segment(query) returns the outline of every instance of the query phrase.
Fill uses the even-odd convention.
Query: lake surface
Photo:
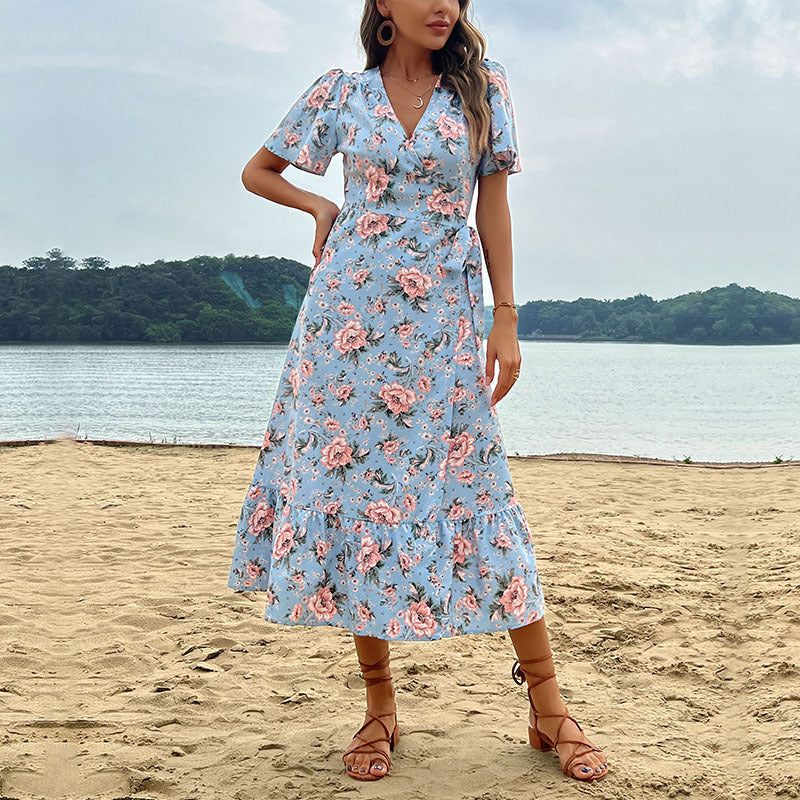
[[[522,369],[516,385],[497,406],[508,455],[580,452],[720,462],[800,459],[800,345],[719,347],[688,345],[521,341]],[[260,445],[286,354],[286,347],[268,345],[0,344],[0,439],[38,439],[67,434],[78,438]]]

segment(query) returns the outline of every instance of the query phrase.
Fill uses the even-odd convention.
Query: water
[[[521,341],[522,369],[515,387],[497,406],[507,450],[510,455],[582,452],[703,461],[763,461],[800,459],[800,345],[711,347],[687,345]],[[287,348],[268,345],[0,344],[0,439],[38,439],[67,434],[78,438],[257,445],[261,443]]]

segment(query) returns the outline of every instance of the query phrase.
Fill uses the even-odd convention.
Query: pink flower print
[[[464,607],[469,611],[477,611],[478,607],[477,600],[475,596],[472,592],[468,592],[468,593],[464,595],[462,602]]]
[[[336,397],[341,401],[346,401],[349,397],[352,392],[353,387],[350,385],[341,385],[336,391]]]
[[[300,366],[300,374],[306,377],[312,376],[313,371],[313,361],[306,359],[302,359]]]
[[[387,104],[378,104],[374,106],[374,112],[375,116],[380,117],[387,118],[395,118],[395,116],[391,105]]]
[[[324,425],[326,430],[330,432],[334,432],[340,429],[340,425],[339,421],[332,417],[328,417],[325,421]]]
[[[290,620],[297,623],[302,616],[303,610],[302,604],[296,603],[290,615]]]
[[[457,474],[456,479],[461,483],[468,484],[472,483],[475,479],[475,474],[473,470],[468,469],[464,469]]]
[[[470,366],[474,363],[475,358],[474,354],[468,351],[462,351],[453,359],[453,363],[460,365]]]
[[[459,503],[455,503],[448,511],[447,519],[451,521],[457,521],[469,516],[467,508]]]
[[[289,378],[289,382],[292,388],[293,393],[295,397],[297,397],[300,383],[300,378],[299,373],[296,367],[295,367],[290,370]]]
[[[442,139],[448,139],[453,140],[458,139],[466,135],[466,128],[464,124],[459,122],[444,112],[436,119],[435,123],[437,127],[439,135]]]
[[[266,431],[261,444],[261,449],[269,449],[272,445],[271,432],[269,428]],[[272,411],[277,416],[280,412]]]
[[[529,588],[521,576],[514,576],[509,585],[501,596],[500,601],[505,611],[519,618],[523,616],[525,612],[527,594]]]
[[[426,393],[430,391],[431,387],[431,381],[430,376],[426,375],[421,375],[417,382],[417,386],[418,390],[422,393]]]
[[[260,486],[255,485],[251,485],[247,492],[246,497],[250,500],[254,500],[258,498],[262,494],[263,490]]]
[[[386,627],[386,633],[389,638],[396,638],[400,633],[401,628],[399,620],[393,617],[389,622]]]
[[[398,556],[398,562],[401,570],[405,572],[410,569],[413,565],[411,558],[404,552],[400,552]]]
[[[297,587],[299,591],[303,590],[305,583],[305,574],[302,572],[296,572],[292,577],[293,582]]]
[[[321,540],[317,540],[315,550],[316,548],[316,555],[319,560],[324,559],[330,549],[330,544],[326,542]]]
[[[386,586],[383,590],[383,594],[389,601],[396,602],[396,591],[394,586]]]
[[[379,314],[384,313],[385,309],[385,306],[382,300],[377,297],[372,308],[372,313]]]
[[[364,174],[367,180],[366,193],[366,197],[368,201],[375,202],[379,201],[383,195],[389,184],[390,180],[389,176],[385,170],[374,165],[371,165],[366,169]]]
[[[425,157],[420,159],[425,170],[429,172],[436,168],[438,164],[437,160],[433,158],[429,158]]]
[[[399,337],[405,339],[409,337],[414,333],[415,327],[409,323],[397,325],[396,331]]]
[[[365,574],[370,569],[380,562],[381,558],[378,545],[371,536],[368,534],[361,538],[361,548],[356,558],[358,565],[357,570]]]
[[[363,534],[367,529],[366,522],[362,519],[358,519],[353,522],[352,529],[353,533],[358,534]]]
[[[437,623],[427,604],[423,601],[419,602],[412,602],[408,608],[403,612],[404,621],[412,630],[417,637],[431,637],[437,628]]]
[[[355,271],[352,276],[353,283],[357,286],[360,286],[368,280],[370,275],[370,271],[362,268]]]
[[[331,294],[335,294],[339,289],[342,283],[341,279],[333,275],[329,275],[326,280],[326,286],[328,290]]]
[[[341,503],[338,501],[330,501],[323,506],[322,510],[324,514],[330,515],[334,515],[338,513],[341,507]]]
[[[261,574],[262,570],[260,566],[256,563],[251,561],[246,564],[246,568],[245,570],[248,576],[252,579],[256,578]],[[251,585],[253,581],[251,580],[246,585]]]
[[[426,199],[426,204],[429,210],[445,216],[452,216],[454,211],[454,206],[450,196],[439,187],[435,187]]]
[[[319,84],[308,96],[306,103],[309,108],[317,109],[318,110],[322,108],[330,96],[331,81],[326,81]]]
[[[381,234],[385,232],[388,228],[389,217],[385,214],[381,214],[370,211],[367,211],[356,220],[356,232],[363,238]]]
[[[475,437],[465,431],[455,437],[448,437],[449,448],[448,457],[448,463],[453,466],[462,466],[468,456],[475,452]]]
[[[369,622],[372,616],[371,611],[364,605],[362,604],[358,606],[357,612],[359,619],[363,622]]]
[[[413,266],[409,267],[402,267],[396,275],[396,279],[407,296],[413,299],[425,296],[433,285],[433,280],[430,275],[424,273],[416,267]]]
[[[509,536],[505,532],[500,532],[497,536],[495,542],[496,546],[502,548],[509,548],[512,546],[512,542]]]
[[[343,435],[337,435],[329,444],[322,447],[320,461],[323,466],[328,470],[346,466],[352,462],[352,449]]]
[[[330,621],[338,611],[335,605],[331,591],[328,586],[324,586],[308,599],[308,608],[314,614],[317,621]]]
[[[385,499],[370,502],[367,506],[364,513],[369,520],[376,523],[394,525],[399,524],[402,518],[401,511],[397,508],[390,505]]]
[[[273,543],[273,557],[277,560],[287,555],[291,550],[294,544],[294,532],[290,522],[286,521],[280,527]]]
[[[276,599],[274,592],[270,589],[268,589],[265,594],[265,605],[271,605],[275,603]]]
[[[351,303],[343,301],[337,305],[337,311],[344,316],[348,316],[352,315],[355,311],[355,306]]]
[[[411,494],[405,494],[403,501],[403,505],[407,510],[412,511],[416,508],[416,496]]]
[[[509,88],[505,77],[498,71],[490,71],[489,76],[489,82],[495,84],[499,89],[504,100],[508,100],[509,96]]]
[[[437,407],[429,408],[428,415],[432,421],[437,421],[442,417],[444,413],[443,409]]]
[[[472,324],[470,320],[462,316],[460,316],[457,321],[457,340],[454,347],[454,351],[460,350],[465,340],[467,340],[472,334]]]
[[[394,414],[402,414],[408,412],[413,404],[417,399],[416,395],[414,391],[406,388],[396,380],[389,384],[383,384],[379,390],[378,395],[385,404],[390,412]]]
[[[400,445],[400,441],[397,439],[386,439],[382,444],[382,449],[385,455],[393,455],[398,452]]]
[[[453,538],[453,562],[459,564],[464,563],[467,557],[473,553],[475,548],[471,540],[460,534],[456,534]]]
[[[314,170],[314,163],[310,157],[308,143],[302,147],[302,148],[297,157],[296,162],[298,166],[308,168]]]
[[[479,568],[479,577],[483,578],[487,576],[489,571],[488,567],[485,565],[481,565]]]
[[[259,501],[256,505],[248,520],[248,533],[252,536],[258,536],[267,528],[273,524],[274,518],[274,507],[268,503],[266,498]]]
[[[366,344],[366,332],[357,320],[351,319],[339,330],[335,333],[333,343],[338,352],[345,353],[364,348]]]

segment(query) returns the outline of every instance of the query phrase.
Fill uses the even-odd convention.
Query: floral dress
[[[239,516],[228,586],[237,591],[264,591],[267,621],[284,624],[329,625],[388,640],[427,640],[520,627],[543,617],[545,608],[530,527],[515,496],[499,422],[485,375],[482,252],[477,231],[466,222],[478,176],[502,170],[521,171],[513,108],[504,66],[486,58],[490,79],[486,95],[492,112],[490,147],[475,157],[468,152],[468,125],[458,94],[437,82],[421,119],[409,138],[392,108],[378,66],[356,73],[334,68],[317,78],[291,107],[263,146],[303,170],[323,176],[334,154],[343,153],[344,203],[332,226],[298,314],[256,464]]]

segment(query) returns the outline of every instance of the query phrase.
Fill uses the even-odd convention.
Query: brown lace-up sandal
[[[386,776],[391,768],[391,757],[373,745],[378,741],[388,741],[390,751],[393,751],[399,737],[396,711],[379,715],[375,715],[367,709],[366,713],[370,717],[353,736],[363,741],[358,744],[352,745],[343,753],[342,758],[346,765],[346,771],[348,775],[358,780],[379,780]],[[345,762],[346,756],[354,752],[368,753],[373,754],[384,763],[384,775],[374,775],[370,771],[375,764],[371,763],[367,771],[363,776]],[[374,664],[367,664],[358,659],[362,672],[362,677],[368,686],[384,681],[391,680],[391,673],[381,676],[368,678],[363,675],[364,671],[385,668],[389,662],[389,652]],[[386,733],[385,737],[369,740],[359,735],[373,720],[377,720],[383,727]],[[385,716],[394,716],[394,726],[391,733],[381,718]]]
[[[534,705],[531,695],[531,690],[548,679],[555,678],[555,674],[552,669],[545,674],[530,672],[523,668],[521,663],[518,659],[512,668],[512,679],[519,685],[526,681],[527,676],[538,678],[527,689],[530,705],[534,713],[534,726],[528,725],[529,742],[532,747],[542,751],[554,750],[558,744],[571,743],[576,745],[575,751],[562,763],[562,772],[569,777],[588,782],[599,780],[608,775],[607,760],[603,763],[601,772],[597,773],[587,764],[583,765],[592,772],[585,777],[581,777],[572,773],[571,768],[575,762],[581,763],[581,758],[591,751],[602,752],[601,749],[589,743],[583,733],[581,740],[567,739],[560,739],[560,730],[567,718],[572,720],[581,732],[584,731],[579,723],[568,712],[562,712],[558,714],[539,714]],[[538,729],[538,719],[545,717],[557,717],[563,719],[557,730],[555,740],[551,741],[548,736]],[[526,665],[549,659],[552,655],[549,650],[545,655],[531,659],[522,659]],[[577,745],[582,745],[585,749],[579,751]]]

